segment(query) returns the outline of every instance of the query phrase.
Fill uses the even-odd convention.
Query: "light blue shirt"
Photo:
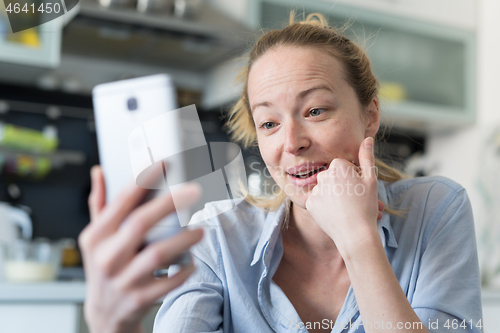
[[[465,189],[458,184],[444,177],[425,177],[392,182],[379,181],[378,193],[380,199],[394,208],[405,212],[406,217],[402,218],[384,213],[382,219],[378,221],[378,228],[387,256],[402,289],[415,312],[430,332],[481,332],[482,318],[480,279],[472,210]],[[284,217],[284,203],[277,212],[266,212],[245,202],[235,208],[207,221],[204,239],[192,249],[196,271],[184,284],[168,294],[156,317],[154,333],[175,332],[225,332],[254,333],[277,332],[308,332],[285,293],[271,280],[283,255],[281,228]],[[365,332],[353,290],[351,285],[335,324],[324,320],[315,327],[332,328],[332,332]],[[230,201],[208,203],[199,214],[223,212]]]

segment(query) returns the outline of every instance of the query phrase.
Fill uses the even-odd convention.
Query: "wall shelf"
[[[209,39],[230,44],[240,45],[247,29],[243,25],[236,21],[229,18],[206,4],[200,10],[200,15],[194,19],[184,19],[165,13],[140,13],[134,8],[105,8],[101,6],[94,0],[81,0],[79,16],[100,19],[110,22],[123,23],[127,25],[135,25],[147,28],[157,29],[182,35]]]
[[[103,8],[94,0],[81,0],[79,13],[65,28],[63,36],[63,53],[73,55],[171,68],[198,72],[203,72],[228,59],[241,54],[246,46],[246,41],[251,31],[243,25],[212,8],[209,4],[204,4],[198,17],[191,19],[182,19],[166,13],[151,13],[143,14],[132,8]]]

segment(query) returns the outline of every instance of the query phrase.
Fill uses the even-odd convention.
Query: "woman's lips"
[[[287,173],[287,176],[289,180],[293,185],[301,187],[310,185],[311,184],[316,184],[317,182],[317,175],[321,172],[327,170],[326,163],[325,165],[319,168],[319,170],[310,176],[306,178],[298,178],[292,175]]]

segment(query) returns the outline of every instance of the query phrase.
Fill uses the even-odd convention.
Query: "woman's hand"
[[[373,149],[373,139],[369,137],[362,142],[359,151],[360,168],[345,159],[334,159],[327,170],[318,174],[317,184],[311,192],[306,202],[306,208],[317,223],[334,241],[341,255],[367,237],[379,236],[376,221],[382,218],[383,204],[377,197],[378,186]]]
[[[84,307],[84,312],[90,331],[96,333],[141,332],[141,319],[155,301],[183,283],[194,270],[193,264],[182,268],[175,276],[157,279],[153,277],[154,270],[167,266],[201,239],[203,234],[202,230],[184,231],[169,239],[152,243],[139,252],[146,234],[154,224],[175,210],[171,195],[158,197],[136,208],[147,191],[133,184],[127,187],[115,201],[105,205],[105,188],[103,175],[100,167],[93,167],[91,172],[92,180],[92,189],[89,199],[91,221],[79,236],[79,244],[82,252],[87,284],[87,294]],[[197,201],[200,194],[199,188],[187,185],[179,194],[179,201],[183,207],[177,204],[176,209],[182,209]]]

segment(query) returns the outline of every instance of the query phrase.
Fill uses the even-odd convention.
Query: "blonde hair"
[[[344,78],[355,91],[359,102],[364,111],[379,92],[379,84],[371,69],[371,62],[365,53],[360,47],[328,25],[326,20],[320,13],[309,14],[306,19],[300,22],[294,22],[294,11],[290,15],[290,25],[281,30],[273,30],[262,35],[255,44],[249,54],[247,65],[242,69],[237,78],[243,83],[243,90],[239,99],[227,114],[227,120],[225,127],[228,131],[232,140],[246,148],[257,147],[257,137],[255,125],[252,117],[247,94],[248,86],[248,76],[253,64],[269,50],[282,46],[317,47],[328,52],[342,62]],[[248,202],[265,210],[276,210],[285,200],[287,196],[280,188],[277,192],[265,197],[256,197],[246,193]],[[377,158],[375,164],[378,170],[378,179],[392,182],[408,177],[399,171],[389,166]],[[400,216],[400,212],[392,210],[386,205],[385,210],[389,213]],[[286,204],[291,205],[289,199]],[[289,206],[286,211],[289,213]]]

